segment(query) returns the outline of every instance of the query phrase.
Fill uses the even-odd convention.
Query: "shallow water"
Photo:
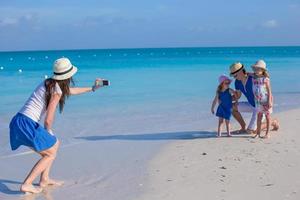
[[[63,148],[77,144],[95,141],[104,142],[106,146],[101,155],[109,154],[116,162],[121,161],[126,170],[130,171],[129,177],[134,177],[142,168],[136,169],[132,164],[135,156],[141,158],[144,153],[149,158],[166,142],[179,139],[192,139],[199,136],[193,134],[199,131],[211,130],[215,127],[216,119],[210,112],[211,101],[215,93],[217,85],[217,77],[222,74],[228,74],[229,65],[237,60],[243,62],[249,71],[251,65],[258,59],[263,59],[267,62],[270,72],[273,92],[275,100],[275,113],[300,106],[300,84],[298,80],[300,69],[300,47],[245,47],[241,48],[189,48],[155,49],[84,50],[62,51],[3,52],[0,53],[0,78],[1,83],[0,94],[0,160],[27,151],[24,147],[15,152],[10,151],[9,142],[8,125],[11,118],[20,109],[35,87],[44,79],[45,75],[51,76],[52,62],[56,59],[63,56],[68,57],[79,70],[75,77],[77,86],[91,86],[96,77],[108,78],[111,82],[111,86],[103,88],[96,92],[72,97],[67,101],[63,114],[57,114],[54,127],[56,135],[61,139]],[[108,163],[103,169],[105,173],[109,174],[113,185],[122,179],[121,172],[114,174],[120,166],[114,166]],[[119,154],[120,151],[125,151],[130,147],[135,149],[129,154]],[[117,149],[115,141],[123,145]],[[143,165],[147,160],[142,158]],[[212,137],[211,133],[204,137]],[[120,178],[112,178],[118,174]],[[110,195],[114,195],[112,190]]]

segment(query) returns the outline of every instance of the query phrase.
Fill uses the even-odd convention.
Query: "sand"
[[[281,121],[281,129],[277,132],[272,132],[271,139],[253,139],[248,135],[236,135],[231,138],[224,137],[215,139],[215,128],[208,130],[199,130],[196,126],[189,131],[183,132],[179,130],[173,132],[133,135],[87,137],[72,145],[61,148],[54,166],[52,174],[56,178],[63,179],[67,183],[61,188],[50,187],[41,194],[25,196],[18,191],[20,185],[26,174],[39,157],[32,153],[0,158],[0,199],[46,200],[75,199],[105,199],[112,200],[116,199],[159,200],[203,199],[207,200],[224,199],[235,200],[246,199],[270,199],[274,200],[293,199],[300,199],[300,175],[299,171],[300,165],[300,110],[293,110],[274,115]],[[153,156],[153,148],[157,150]]]
[[[199,199],[212,200],[220,199],[236,200],[270,199],[274,200],[293,199],[300,199],[300,137],[299,133],[300,129],[300,110],[294,110],[274,115],[281,121],[281,129],[277,132],[272,132],[272,137],[269,139],[253,139],[248,135],[237,135],[232,138],[204,138],[192,140],[181,140],[166,146],[149,164],[149,177],[144,194],[137,198],[139,200],[157,200],[161,199],[168,200],[180,200],[184,199],[193,200]]]

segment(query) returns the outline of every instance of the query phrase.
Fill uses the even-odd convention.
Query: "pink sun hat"
[[[224,75],[219,76],[218,81],[219,79],[219,84],[221,84],[225,81],[228,80],[231,84],[232,81],[229,77],[223,74]]]

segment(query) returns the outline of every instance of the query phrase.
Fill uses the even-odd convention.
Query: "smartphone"
[[[109,80],[102,80],[102,85],[105,86],[109,86],[110,85]]]

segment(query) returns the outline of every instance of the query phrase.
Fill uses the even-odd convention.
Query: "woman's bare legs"
[[[41,173],[39,185],[42,187],[46,187],[48,185],[55,185],[59,186],[63,185],[64,182],[63,181],[59,181],[51,179],[49,177],[50,170],[54,161],[55,160],[52,160],[44,171]],[[56,152],[57,152],[59,145],[59,141],[58,143],[55,148],[56,148]]]
[[[246,124],[242,116],[238,110],[237,104],[235,104],[237,103],[233,104],[233,108],[232,113],[233,117],[237,120],[241,127],[240,131],[238,132],[242,131],[246,131]]]
[[[224,121],[224,119],[220,117],[219,116],[218,130],[217,137],[221,137],[221,131],[222,125]]]
[[[50,148],[46,150],[39,152],[39,153],[42,157],[34,166],[26,178],[21,186],[20,191],[27,193],[27,192],[32,193],[39,193],[43,190],[41,188],[37,188],[32,185],[33,181],[48,167],[49,167],[55,158],[59,143],[57,139],[57,142]]]
[[[272,119],[270,116],[270,126],[272,126],[272,130],[271,128],[272,131],[276,131],[280,128],[279,121],[276,119]],[[267,128],[267,123],[264,123],[263,121],[261,128],[261,130],[266,130]]]

